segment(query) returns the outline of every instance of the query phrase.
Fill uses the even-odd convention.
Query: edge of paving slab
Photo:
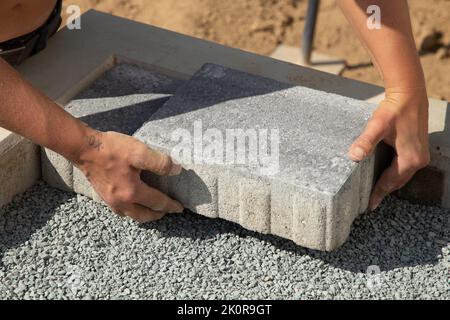
[[[64,28],[53,37],[44,51],[26,61],[18,68],[22,75],[56,102],[64,104],[85,87],[97,78],[100,74],[119,60],[136,63],[150,69],[183,79],[187,79],[204,63],[210,62],[288,83],[339,94],[361,100],[378,99],[379,94],[383,92],[382,88],[355,80],[340,77],[315,70],[236,49],[114,16],[91,10],[81,16],[82,30],[69,30]],[[432,180],[421,181],[419,174],[398,194],[405,198],[426,202],[425,194],[431,197],[432,203],[450,208],[450,106],[448,102],[430,99],[430,147],[432,155],[432,163],[424,171],[423,177],[434,176]],[[39,156],[34,153],[35,146],[16,135],[3,130],[0,134],[0,160],[5,159],[17,165],[0,166],[0,185],[2,189],[8,189],[2,204],[9,202],[13,195],[22,192],[40,177],[40,170],[36,170],[40,165]],[[435,188],[436,183],[440,188],[439,198],[425,191]],[[18,154],[27,150],[25,162],[17,160]],[[20,172],[30,172],[28,176]]]
[[[16,195],[24,192],[36,182],[41,176],[40,160],[39,151],[39,147],[34,144],[30,141],[8,131],[0,127],[0,207],[10,202]]]
[[[301,53],[301,48],[282,44],[276,47],[276,48],[270,56],[275,59],[296,64],[317,70],[337,75],[341,74],[345,67],[345,61],[341,59],[337,59],[330,56],[313,51],[311,57],[311,64],[306,64],[302,58]]]

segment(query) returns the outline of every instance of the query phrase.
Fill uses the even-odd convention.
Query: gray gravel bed
[[[280,238],[253,233],[226,221],[209,219],[190,213],[169,215],[160,221],[143,225],[116,216],[106,207],[81,196],[56,190],[41,182],[0,210],[0,299],[26,299],[66,298],[95,299],[191,298],[226,299],[257,298],[290,299],[449,299],[450,210],[411,204],[390,196],[375,213],[361,216],[354,224],[349,241],[341,248],[331,253],[319,252],[302,248]]]

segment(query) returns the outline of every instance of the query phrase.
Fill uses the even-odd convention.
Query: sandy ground
[[[307,0],[168,0],[64,0],[64,7],[74,4],[80,5],[82,12],[91,8],[197,37],[206,39],[230,46],[261,54],[270,55],[278,44],[299,45],[304,22]],[[412,21],[418,49],[425,43],[431,44],[430,49],[420,56],[425,71],[429,95],[436,98],[450,101],[450,0],[409,0]],[[343,76],[381,85],[383,85],[367,54],[348,23],[333,0],[322,0],[317,29],[315,47],[318,52],[325,53],[338,58],[345,58],[348,65],[344,71]]]

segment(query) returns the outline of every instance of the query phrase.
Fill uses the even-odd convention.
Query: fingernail
[[[365,151],[360,147],[356,147],[352,148],[349,154],[352,159],[356,161],[359,161],[363,159],[365,155]]]
[[[370,205],[369,210],[372,211],[376,210],[380,204],[382,200],[382,198],[374,200],[372,204]]]
[[[184,210],[184,208],[179,202],[175,201],[175,203],[173,213],[182,213]]]
[[[179,164],[173,164],[170,173],[169,171],[169,176],[173,176],[178,175],[180,174],[182,170],[182,166]]]

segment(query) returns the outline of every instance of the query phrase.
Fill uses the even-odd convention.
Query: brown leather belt
[[[53,34],[55,34],[62,22],[61,16],[62,0],[58,0],[55,7],[47,21],[38,29],[28,34],[0,43],[0,57],[2,58],[12,65],[15,66],[21,63],[27,58],[39,52],[45,48],[48,40]]]

